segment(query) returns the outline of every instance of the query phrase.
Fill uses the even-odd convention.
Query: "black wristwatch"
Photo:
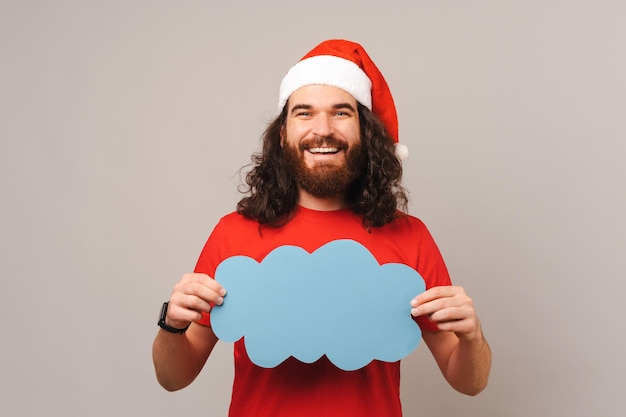
[[[191,323],[190,323],[185,327],[181,329],[175,328],[168,325],[165,321],[168,309],[169,302],[165,302],[162,306],[158,323],[158,326],[168,332],[178,334],[184,334],[189,327]]]

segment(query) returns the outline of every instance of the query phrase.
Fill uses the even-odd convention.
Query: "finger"
[[[213,305],[221,305],[224,298],[210,288],[200,283],[194,282],[192,283],[187,283],[173,292],[170,298],[170,303],[178,305],[184,308],[202,312],[209,312]]]
[[[425,291],[414,298],[411,303],[412,306],[417,307],[417,306],[439,298],[456,296],[454,295],[461,293],[465,293],[463,288],[458,286],[453,286],[439,286],[433,287]]]
[[[210,303],[221,305],[223,302],[223,298],[226,294],[225,290],[211,279],[212,282],[201,282],[189,283],[187,288],[189,292],[188,294],[194,295]]]
[[[210,288],[217,294],[221,297],[224,297],[226,294],[226,289],[219,283],[214,279],[210,278],[208,278],[208,280],[205,285]]]
[[[461,339],[467,340],[471,340],[477,337],[481,337],[482,333],[480,323],[476,317],[469,317],[465,319],[441,322],[437,322],[436,324],[439,330],[444,331],[448,331],[453,332]]]
[[[184,328],[189,322],[201,320],[203,311],[210,311],[210,306],[208,303],[206,307],[197,309],[191,308],[185,303],[181,303],[172,299],[169,304],[167,313],[166,322],[167,322],[177,328]]]
[[[213,279],[204,274],[186,274],[174,288],[172,296],[179,294],[194,295],[208,302],[220,305],[223,303],[223,298],[226,294],[226,290],[218,283]]]
[[[170,299],[167,316],[168,321],[174,321],[178,323],[184,322],[197,321],[202,318],[202,313],[207,313],[211,311],[213,306],[215,303],[206,299],[207,298],[213,298],[217,297],[212,291],[214,297],[201,297],[197,295],[180,292],[173,293]]]
[[[430,315],[441,310],[458,307],[466,304],[466,301],[458,297],[453,296],[449,297],[437,298],[423,303],[413,307],[411,311],[412,315],[417,316],[426,315]]]
[[[448,321],[440,322],[435,322],[439,330],[446,331],[454,332],[458,334],[469,334],[475,331],[476,327],[475,322],[470,319],[465,319],[461,320]]]
[[[461,320],[472,319],[475,317],[475,313],[473,309],[469,306],[463,305],[465,306],[453,307],[449,307],[438,310],[429,315],[430,320],[438,323],[458,321]]]
[[[221,296],[225,296],[226,290],[215,280],[206,274],[198,273],[190,273],[184,275],[180,283],[199,283],[211,289]]]

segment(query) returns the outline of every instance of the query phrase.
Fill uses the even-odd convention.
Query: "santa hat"
[[[281,82],[278,107],[280,112],[293,92],[304,86],[314,84],[327,85],[340,88],[351,94],[355,99],[374,113],[384,124],[388,134],[396,144],[396,155],[401,159],[405,159],[408,155],[408,150],[405,145],[398,143],[398,122],[395,104],[387,83],[379,70],[361,45],[347,40],[328,40],[319,44],[309,52],[295,65],[290,69]]]

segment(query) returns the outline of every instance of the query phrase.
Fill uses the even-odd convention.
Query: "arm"
[[[486,387],[491,366],[491,351],[483,333],[471,299],[467,296],[462,287],[448,286],[430,288],[411,301],[413,316],[428,315],[437,325],[440,332],[424,332],[423,337],[444,376],[450,385],[458,391],[468,395],[477,395]]]
[[[192,323],[188,330],[183,335],[170,333],[160,328],[154,341],[152,353],[156,376],[160,384],[169,391],[173,391],[186,387],[197,377],[218,340],[211,328],[200,324]],[[200,321],[203,312],[211,311],[211,303],[222,304],[225,291],[217,282],[204,274],[186,274],[175,287],[170,298],[166,321],[168,325],[177,328],[183,328],[191,322]]]

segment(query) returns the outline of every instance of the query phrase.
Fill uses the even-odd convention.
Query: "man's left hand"
[[[425,315],[429,317],[431,321],[435,322],[440,330],[454,332],[459,339],[468,341],[482,336],[480,323],[475,310],[472,299],[467,295],[462,287],[458,286],[437,286],[429,289],[411,300],[411,314],[414,316],[421,316]]]

